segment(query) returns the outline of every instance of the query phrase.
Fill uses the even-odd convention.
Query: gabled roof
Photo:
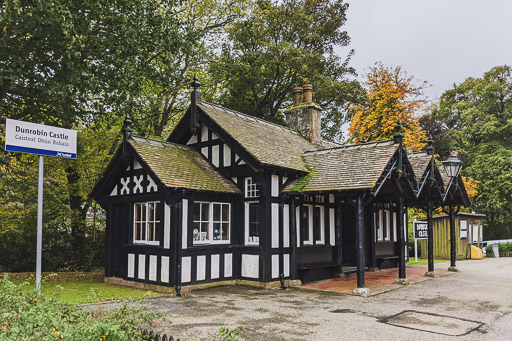
[[[284,192],[312,192],[323,191],[364,189],[368,190],[373,188],[399,146],[391,141],[380,141],[377,142],[353,145],[349,145],[342,147],[327,149],[304,153],[304,161],[310,171],[308,175],[291,183],[285,188]]]
[[[220,106],[205,102],[201,102],[198,107],[230,136],[235,140],[252,156],[259,162],[264,165],[275,166],[300,171],[306,172],[307,169],[302,159],[303,152],[317,150],[320,148],[304,138],[298,133],[286,127],[282,126],[232,110],[224,108]]]
[[[429,164],[432,159],[432,156],[427,154],[426,152],[418,152],[414,153],[411,153],[407,155],[408,158],[415,175],[415,176],[418,181],[421,180],[426,171]]]
[[[145,164],[150,168],[162,183],[167,187],[172,187],[226,193],[240,193],[239,189],[229,180],[220,175],[207,160],[194,149],[189,147],[173,143],[134,136],[128,141]]]

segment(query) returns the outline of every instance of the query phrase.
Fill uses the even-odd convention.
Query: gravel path
[[[222,287],[193,292],[184,298],[164,297],[149,299],[143,303],[150,309],[157,309],[169,318],[170,322],[161,321],[157,322],[157,329],[182,340],[193,340],[197,336],[204,340],[212,340],[220,326],[234,327],[243,325],[250,340],[343,340],[445,340],[449,339],[466,340],[512,340],[512,258],[500,258],[457,262],[461,272],[421,282],[395,290],[366,298],[335,293],[305,290],[269,290],[241,287]],[[437,269],[446,269],[449,263],[436,263]],[[101,305],[106,308],[110,305]]]

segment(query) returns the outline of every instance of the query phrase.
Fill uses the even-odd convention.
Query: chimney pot
[[[304,96],[304,102],[309,103],[313,102],[312,101],[312,94],[313,88],[311,84],[306,84],[303,86]]]
[[[296,87],[293,89],[294,99],[294,106],[297,106],[301,104],[302,102],[303,88],[301,87]]]

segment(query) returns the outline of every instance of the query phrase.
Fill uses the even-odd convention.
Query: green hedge
[[[512,243],[499,243],[501,244],[496,244],[498,245],[498,249],[500,253],[505,252],[512,252]],[[488,254],[492,253],[492,245],[488,245],[486,248],[487,255]]]
[[[147,312],[143,307],[131,306],[123,304],[111,311],[92,313],[87,309],[61,302],[57,299],[46,299],[37,296],[35,290],[23,292],[28,282],[18,285],[10,282],[7,275],[0,282],[0,340],[3,340],[131,340],[144,340],[141,328],[156,324],[157,312]]]

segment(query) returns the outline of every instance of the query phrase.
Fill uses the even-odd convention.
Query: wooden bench
[[[379,255],[381,256],[377,256],[376,255],[377,265],[380,269],[384,263],[389,263],[393,262],[394,263],[397,261],[398,261],[399,257],[398,255]],[[394,266],[397,264],[393,264],[391,264]]]

